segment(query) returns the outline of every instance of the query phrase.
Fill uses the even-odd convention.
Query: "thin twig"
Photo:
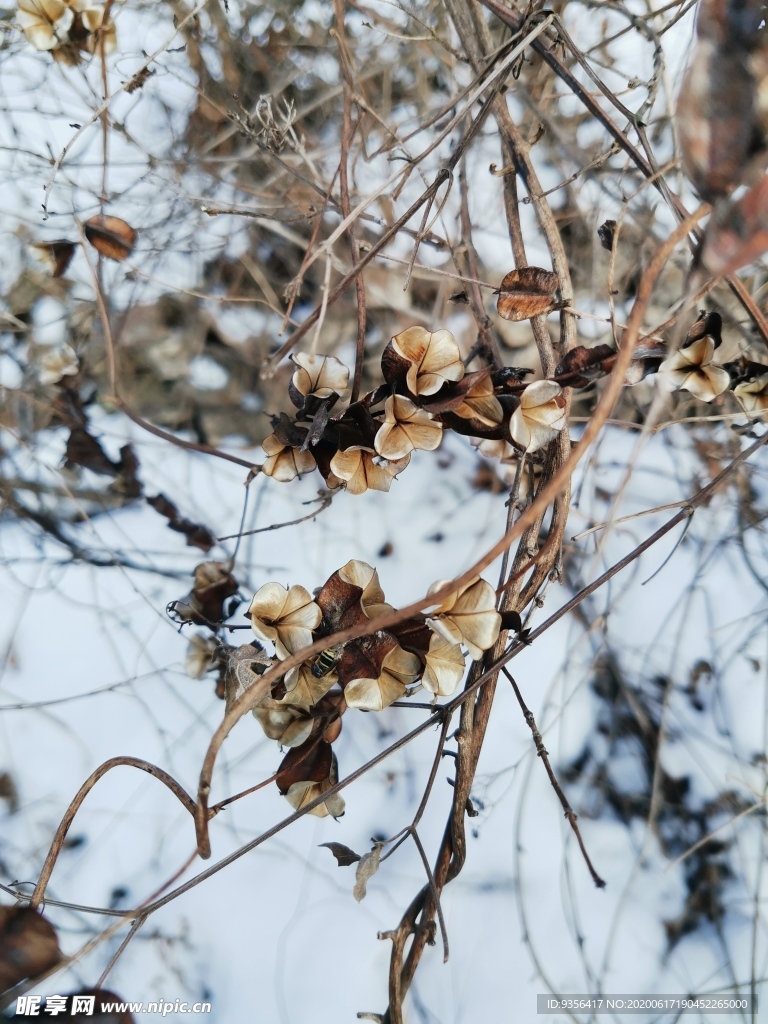
[[[512,685],[519,704],[526,722],[531,732],[537,755],[542,761],[552,786],[560,802],[566,817],[577,839],[582,855],[595,884],[599,888],[606,887],[606,882],[596,871],[590,859],[583,841],[577,821],[577,815],[573,810],[558,781],[551,766],[546,748],[532,713],[525,703],[517,683],[507,669],[503,666],[502,671]]]

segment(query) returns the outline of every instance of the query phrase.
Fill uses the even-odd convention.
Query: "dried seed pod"
[[[65,0],[19,0],[17,15],[18,22],[28,42],[40,51],[51,51],[67,43],[74,18],[73,11]]]
[[[33,978],[55,965],[61,957],[55,929],[38,911],[24,905],[0,907],[0,991],[5,991],[26,978]]]
[[[262,467],[264,475],[272,477],[280,482],[289,482],[299,476],[313,471],[317,465],[314,456],[309,451],[303,451],[299,448],[284,444],[280,439],[276,430],[262,441],[262,447],[267,457]]]
[[[88,220],[83,227],[86,237],[90,243],[99,253],[107,258],[120,262],[125,260],[132,252],[135,246],[137,233],[128,223],[120,218],[104,215],[96,215]]]
[[[331,461],[330,468],[337,478],[344,482],[347,492],[357,495],[364,493],[367,489],[388,492],[393,479],[406,468],[410,460],[410,454],[399,460],[392,462],[382,458],[374,452],[359,448],[351,448],[336,453]]]
[[[337,682],[337,677],[334,670],[319,676],[314,672],[312,663],[306,663],[288,671],[284,679],[286,694],[281,700],[287,705],[309,712],[314,708]]]
[[[307,353],[296,353],[291,357],[297,368],[292,377],[292,385],[303,399],[312,394],[318,398],[328,398],[333,394],[342,395],[347,388],[350,374],[349,370],[337,357]]]
[[[695,187],[705,199],[712,200],[727,194],[739,183],[744,172],[752,140],[755,111],[755,84],[745,50],[735,47],[718,45],[703,39],[696,48],[693,59],[685,75],[678,98],[677,121],[684,168]]]
[[[733,393],[746,413],[753,418],[765,418],[768,414],[768,372],[753,380],[741,382],[733,389]]]
[[[535,452],[553,440],[567,424],[565,396],[559,384],[549,380],[541,380],[529,384],[521,395],[519,408],[514,412],[510,422],[510,432],[512,440],[530,453]]]
[[[428,621],[431,628],[450,644],[464,644],[473,660],[480,660],[483,652],[491,647],[497,639],[501,624],[501,617],[496,609],[496,595],[492,586],[484,579],[478,579],[448,596],[430,615]],[[447,581],[438,581],[430,586],[428,593],[433,593],[442,588]]]
[[[322,613],[323,635],[327,635],[391,611],[391,606],[386,603],[376,570],[365,562],[353,559],[331,575],[317,594],[316,599]]]
[[[408,390],[414,396],[436,394],[447,381],[455,382],[461,380],[465,372],[458,345],[450,332],[445,329],[431,332],[420,326],[412,326],[391,339],[382,356],[382,371],[386,382],[394,384],[405,382]]]
[[[421,672],[422,662],[418,656],[402,648],[392,636],[384,631],[373,635],[362,637],[346,646],[338,667],[340,681],[344,687],[344,696],[348,707],[371,711],[380,711],[405,695],[407,685],[417,679]]]
[[[557,307],[558,277],[553,273],[542,268],[527,267],[517,269],[506,275],[500,286],[497,306],[498,314],[509,321],[520,321],[547,314]]]
[[[582,388],[592,381],[610,373],[615,362],[617,353],[611,346],[602,344],[593,347],[577,346],[569,351],[556,368],[554,374],[560,383],[576,388]]]
[[[465,659],[459,644],[446,641],[442,635],[432,632],[430,647],[425,659],[425,667],[422,679],[424,688],[437,696],[449,696],[454,693],[465,672]]]
[[[756,260],[768,249],[768,175],[736,200],[719,204],[707,225],[699,256],[699,260],[713,276],[726,276]]]
[[[79,361],[75,352],[68,344],[62,344],[48,347],[40,353],[37,363],[38,378],[41,384],[46,385],[58,383],[65,377],[78,375],[79,369]]]
[[[254,632],[258,638],[275,644],[277,655],[281,660],[312,643],[312,633],[320,624],[322,616],[321,610],[304,587],[296,585],[288,589],[276,582],[264,584],[254,596],[248,611]]]
[[[220,623],[232,612],[231,608],[225,609],[224,602],[236,595],[239,585],[225,562],[207,561],[196,566],[194,573],[194,585],[189,594],[182,600],[173,602],[168,606],[168,612],[182,621],[190,621],[197,625],[203,625]]]
[[[432,419],[428,412],[419,408],[408,398],[394,394],[385,402],[385,419],[378,431],[375,440],[375,446],[377,453],[388,460],[397,462],[415,450],[435,450],[442,439],[442,425]]]
[[[277,781],[278,788],[296,810],[301,808],[324,793],[338,781],[338,765],[330,743],[310,737],[303,745],[289,749],[278,770]],[[344,802],[340,795],[334,793],[325,801],[312,809],[311,813],[320,817],[328,816],[339,817],[344,814]]]
[[[660,370],[667,372],[668,377],[674,388],[687,390],[701,401],[709,402],[729,388],[730,376],[725,369],[712,361],[715,346],[712,338],[704,335],[687,347],[681,349],[662,363]]]

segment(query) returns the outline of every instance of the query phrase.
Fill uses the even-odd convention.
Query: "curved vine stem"
[[[65,839],[75,817],[88,794],[102,777],[113,768],[120,766],[134,767],[149,774],[163,783],[177,798],[188,812],[194,816],[195,810],[195,803],[189,794],[164,770],[145,760],[128,756],[120,756],[108,760],[98,767],[83,784],[70,804],[57,829],[34,891],[30,899],[30,907],[37,908],[43,900],[48,883]]]

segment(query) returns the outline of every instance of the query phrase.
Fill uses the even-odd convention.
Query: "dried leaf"
[[[481,491],[489,491],[493,494],[500,494],[509,490],[508,486],[497,473],[494,467],[491,463],[481,459],[476,470],[475,474],[470,481],[471,486],[475,489]]]
[[[720,0],[701,0],[698,6],[697,31],[699,38],[722,44],[729,42],[733,45],[748,48],[753,45],[759,45],[759,38],[756,34],[764,15],[764,0],[742,0],[724,3]]]
[[[235,681],[238,694],[247,691],[273,663],[272,659],[266,654],[263,647],[257,642],[251,642],[234,649],[228,649],[228,670]]]
[[[320,847],[328,848],[336,859],[337,863],[339,867],[344,867],[361,860],[360,856],[348,847],[343,844],[334,842],[319,844]]]
[[[557,307],[558,277],[553,273],[537,267],[526,267],[517,269],[506,275],[500,286],[497,307],[499,315],[510,321],[522,321],[538,315],[545,315]]]
[[[432,634],[426,623],[426,616],[420,613],[389,628],[388,632],[395,636],[401,647],[410,652],[423,655],[428,651]]]
[[[139,467],[139,462],[131,444],[126,444],[120,448],[120,459],[117,476],[110,488],[129,499],[138,498],[142,492],[142,485],[138,478],[137,474]]]
[[[313,417],[311,426],[301,447],[300,451],[306,452],[310,445],[315,446],[322,437],[329,421],[330,407],[328,401],[322,401],[319,407]]]
[[[736,201],[718,204],[707,226],[701,247],[699,259],[716,278],[721,278],[760,258],[768,248],[768,175]]]
[[[87,419],[82,400],[77,392],[69,388],[63,387],[58,392],[52,402],[52,410],[61,422],[71,430],[78,426],[87,427]]]
[[[71,467],[77,465],[103,475],[116,476],[120,467],[107,456],[97,439],[90,435],[85,427],[75,427],[71,432],[66,445],[66,466]]]
[[[68,268],[74,255],[76,247],[75,243],[61,239],[56,241],[35,243],[32,247],[39,253],[40,257],[50,269],[53,278],[61,278]]]
[[[355,679],[368,679],[375,680],[380,677],[384,661],[388,654],[398,646],[395,638],[382,630],[374,634],[361,637],[346,644],[338,664],[339,681],[345,687]]]
[[[3,771],[0,775],[0,798],[7,803],[8,813],[13,814],[18,810],[19,802],[19,794],[14,780],[11,774]]]
[[[124,87],[124,91],[129,95],[143,86],[150,77],[156,74],[156,69],[151,70],[145,67],[135,74]]]
[[[752,140],[755,111],[755,83],[749,67],[746,50],[727,42],[724,46],[703,39],[696,48],[693,59],[684,77],[678,100],[676,120],[685,170],[702,197],[711,200],[727,194],[742,178]]]
[[[177,507],[161,493],[152,498],[146,498],[147,502],[162,516],[168,520],[168,528],[184,535],[188,546],[196,547],[207,553],[216,544],[216,538],[205,526],[194,523],[179,515]]]
[[[84,230],[86,237],[90,243],[99,253],[107,258],[120,262],[125,260],[133,251],[137,237],[137,233],[126,221],[113,216],[97,215],[87,221],[84,226]]]
[[[361,857],[356,870],[356,880],[353,889],[353,896],[359,903],[366,897],[367,884],[373,876],[379,869],[382,850],[382,844],[376,844],[372,850]]]
[[[289,750],[280,767],[277,780],[278,788],[296,810],[300,810],[332,788],[338,782],[338,767],[330,743],[312,737],[303,744]],[[328,815],[338,818],[344,814],[344,802],[339,794],[328,794],[326,799],[308,812],[320,817]]]
[[[602,247],[608,251],[612,251],[617,223],[615,220],[606,220],[598,229],[597,233]]]
[[[295,448],[301,448],[304,443],[308,432],[306,428],[300,427],[285,413],[280,413],[278,417],[273,417],[272,421],[273,431],[273,435],[282,446]]]

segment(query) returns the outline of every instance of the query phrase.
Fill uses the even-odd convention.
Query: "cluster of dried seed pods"
[[[341,731],[341,717],[348,708],[377,712],[422,689],[436,698],[453,694],[464,674],[466,653],[475,661],[496,642],[502,620],[496,609],[496,593],[488,582],[478,578],[437,605],[428,615],[417,615],[385,630],[379,630],[332,648],[288,671],[253,711],[267,736],[289,749],[277,773],[277,785],[296,810],[325,793],[338,779],[332,744]],[[363,561],[352,560],[335,572],[313,596],[299,584],[287,588],[276,582],[266,583],[253,597],[248,612],[257,641],[233,648],[201,635],[191,640],[187,661],[188,672],[197,677],[217,668],[229,702],[247,690],[270,668],[322,638],[390,612],[375,569]],[[223,604],[236,584],[220,563],[203,563],[195,573],[197,584],[191,596],[175,604],[174,611],[190,622],[202,622],[204,595],[209,599],[204,611],[212,614],[209,624],[221,623]],[[344,802],[336,793],[311,811],[321,816],[343,814]],[[212,585],[204,583],[215,575],[215,603]],[[268,654],[263,644],[272,645],[275,654]],[[445,584],[434,583],[433,592]]]
[[[385,383],[336,415],[331,412],[345,394],[350,376],[349,369],[333,356],[301,352],[292,357],[296,368],[288,392],[297,412],[291,417],[284,412],[273,418],[273,432],[262,442],[266,457],[262,472],[284,483],[318,468],[330,488],[344,488],[356,495],[369,489],[388,491],[393,479],[406,468],[414,450],[436,450],[446,429],[481,439],[505,440],[519,451],[534,452],[553,439],[566,424],[564,395],[558,382],[523,383],[531,369],[510,367],[467,372],[454,336],[445,328],[434,332],[415,325],[392,338],[382,354],[381,367]]]
[[[408,466],[413,450],[436,450],[446,428],[470,437],[484,454],[510,460],[544,449],[567,425],[565,387],[583,388],[612,371],[618,352],[608,345],[578,346],[568,352],[549,379],[524,382],[530,369],[513,367],[467,372],[454,337],[448,330],[429,331],[414,325],[391,339],[381,357],[384,384],[333,416],[332,411],[347,390],[350,370],[334,356],[300,353],[292,357],[296,368],[288,392],[297,410],[293,417],[283,413],[273,418],[273,432],[262,442],[266,457],[262,472],[284,483],[318,468],[328,487],[360,494],[370,489],[388,492],[393,479]],[[748,414],[761,413],[765,390],[760,382],[768,368],[742,360],[722,366],[713,358],[722,338],[720,314],[701,312],[680,351],[670,355],[664,342],[647,340],[637,347],[624,384],[633,385],[659,370],[672,388],[685,389],[702,401],[711,401],[731,387]],[[558,306],[556,276],[539,268],[526,268],[506,275],[499,290],[498,310],[506,319],[519,320],[549,313]]]

